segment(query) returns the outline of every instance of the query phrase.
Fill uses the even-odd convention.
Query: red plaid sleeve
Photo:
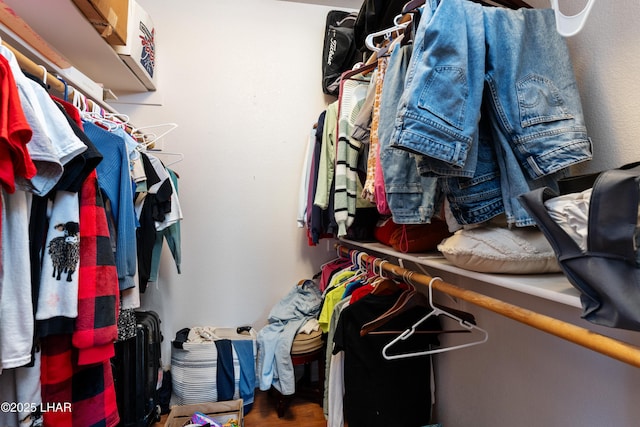
[[[113,344],[117,338],[117,318],[119,306],[119,295],[118,280],[114,257],[111,247],[104,204],[98,187],[96,171],[93,171],[85,181],[80,192],[80,258],[79,275],[78,314],[75,331],[73,335],[73,345],[80,350],[78,363],[82,365],[95,363],[110,359],[114,354]]]
[[[41,388],[43,407],[49,407],[53,405],[64,410],[48,411],[43,412],[44,426],[69,426],[76,427],[97,426],[112,427],[117,426],[120,420],[117,408],[115,390],[110,361],[105,361],[90,365],[78,366],[77,361],[78,350],[73,347],[71,341],[71,335],[52,335],[41,339]]]

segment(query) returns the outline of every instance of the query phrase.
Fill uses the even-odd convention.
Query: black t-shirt
[[[344,309],[338,321],[334,338],[334,353],[344,350],[344,379],[345,391],[344,402],[345,416],[350,427],[386,427],[395,426],[401,427],[423,426],[430,422],[431,400],[430,362],[428,357],[413,357],[390,360],[386,360],[382,354],[383,347],[397,336],[397,334],[370,334],[360,337],[360,328],[366,323],[376,318],[393,306],[399,294],[391,295],[367,295]],[[429,344],[438,344],[437,334],[415,334],[407,340],[399,342],[388,354],[393,354],[429,350]],[[394,318],[377,331],[404,331],[429,312],[428,308],[414,308]],[[419,330],[440,331],[439,318],[433,317],[421,324]]]

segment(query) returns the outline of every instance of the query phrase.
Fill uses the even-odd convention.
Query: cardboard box
[[[110,45],[125,45],[127,41],[129,6],[129,0],[72,0],[76,5],[94,27]]]
[[[198,404],[182,405],[172,407],[164,426],[167,427],[182,427],[191,417],[196,412],[200,412],[212,418],[221,424],[233,419],[238,421],[239,426],[244,426],[243,409],[243,399],[238,400],[202,403]]]
[[[149,14],[134,0],[130,0],[128,37],[127,42],[124,46],[113,46],[114,50],[148,90],[156,90],[156,31],[152,20]]]

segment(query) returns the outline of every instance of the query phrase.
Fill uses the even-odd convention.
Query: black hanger
[[[402,10],[403,15],[404,14],[408,13],[417,9],[421,6],[425,4],[425,0],[412,0],[407,2],[404,6]]]
[[[512,9],[525,8],[533,8],[529,4],[522,0],[491,0],[493,1],[471,0],[479,3],[492,6],[495,4],[501,5]],[[412,0],[407,2],[403,8],[401,13],[405,14],[417,9],[421,6],[425,4],[425,0]]]
[[[494,6],[498,5],[506,7],[511,9],[528,8],[533,8],[529,4],[522,0],[505,0],[501,1],[497,0],[486,1],[480,0],[470,0],[478,3],[489,6]]]

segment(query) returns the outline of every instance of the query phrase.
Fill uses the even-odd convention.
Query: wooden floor
[[[254,405],[251,411],[245,415],[245,427],[264,427],[287,426],[324,427],[327,425],[322,408],[318,403],[300,398],[294,397],[282,418],[278,418],[275,400],[266,392],[256,390],[255,401]]]
[[[244,415],[244,423],[245,427],[266,427],[287,426],[310,427],[326,427],[327,423],[324,417],[322,407],[317,403],[305,399],[294,397],[289,407],[282,418],[278,418],[276,410],[276,404],[274,400],[268,393],[256,389],[254,405],[249,413]],[[162,427],[167,417],[165,414],[159,423],[155,423],[152,427]]]

